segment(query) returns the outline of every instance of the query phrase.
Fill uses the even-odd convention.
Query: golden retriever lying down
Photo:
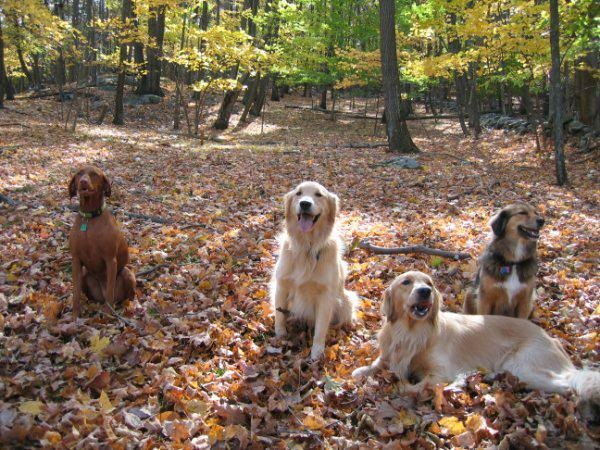
[[[426,386],[442,382],[452,382],[458,375],[473,372],[481,369],[492,372],[508,371],[515,375],[530,388],[551,392],[564,393],[569,389],[575,390],[587,407],[596,408],[600,407],[600,372],[576,369],[559,343],[538,326],[526,320],[501,316],[483,315],[463,315],[440,311],[441,295],[433,285],[430,276],[412,270],[397,277],[385,292],[383,306],[386,322],[379,333],[380,356],[370,365],[356,369],[352,375],[357,378],[369,375],[381,368],[390,368],[402,382],[415,378],[421,381],[413,385],[405,384],[405,391],[418,392]]]
[[[316,182],[303,182],[285,196],[285,231],[280,237],[280,251],[272,281],[271,295],[275,308],[275,331],[277,336],[285,336],[287,316],[315,326],[311,356],[315,360],[323,353],[328,328],[331,323],[343,324],[352,322],[355,299],[355,294],[344,289],[346,266],[341,257],[343,248],[335,229],[336,216],[338,209],[338,197]]]

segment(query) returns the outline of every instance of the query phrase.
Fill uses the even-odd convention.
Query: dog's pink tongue
[[[305,232],[309,232],[312,228],[314,223],[313,220],[314,220],[313,216],[306,214],[302,214],[300,217],[299,222],[299,226],[301,231],[307,233]]]

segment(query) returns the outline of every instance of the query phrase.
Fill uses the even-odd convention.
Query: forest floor
[[[324,113],[284,108],[285,104],[310,105],[310,100],[291,95],[267,105],[262,134],[260,117],[204,143],[170,131],[170,103],[126,108],[127,126],[79,124],[74,133],[60,126],[59,103],[51,99],[19,100],[0,111],[0,192],[14,203],[0,203],[0,439],[3,447],[132,447],[257,448],[316,447],[417,448],[488,446],[502,444],[499,448],[592,448],[598,445],[598,429],[586,429],[575,408],[576,398],[528,391],[511,376],[475,374],[418,398],[401,395],[389,371],[358,384],[349,377],[352,370],[373,360],[376,354],[376,330],[381,326],[380,299],[383,290],[396,275],[412,268],[431,273],[444,296],[444,309],[459,312],[466,287],[475,272],[475,260],[456,261],[419,254],[377,256],[355,247],[344,256],[350,265],[346,286],[362,296],[353,329],[329,331],[323,362],[307,363],[311,338],[305,331],[289,342],[275,339],[268,292],[283,215],[282,196],[303,179],[317,180],[341,198],[340,230],[348,245],[363,237],[386,247],[416,244],[479,255],[488,239],[488,221],[495,210],[518,199],[532,202],[547,219],[539,244],[538,300],[533,321],[559,339],[577,366],[599,367],[600,283],[598,276],[600,241],[599,162],[568,149],[569,188],[556,187],[550,149],[536,153],[533,136],[486,130],[478,141],[463,137],[456,121],[412,121],[409,128],[422,153],[413,156],[423,165],[420,169],[401,169],[385,163],[393,157],[384,148],[348,148],[349,144],[384,141],[382,126],[373,137],[374,121],[340,117],[334,122]],[[136,300],[118,310],[127,322],[111,317],[92,304],[77,321],[71,316],[71,273],[67,237],[74,216],[66,185],[78,166],[88,163],[100,166],[114,183],[109,205],[121,223],[130,246],[131,266],[140,274]]]

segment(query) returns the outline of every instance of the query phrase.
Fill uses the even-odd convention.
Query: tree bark
[[[146,74],[142,76],[140,83],[136,92],[138,95],[151,94],[163,96],[164,94],[160,86],[161,68],[161,59],[163,52],[163,46],[165,27],[166,6],[162,5],[150,9],[150,16],[148,20],[148,34],[154,40],[153,45],[146,47]]]
[[[4,86],[5,72],[4,49],[4,43],[2,27],[2,23],[0,20],[0,108],[4,107],[5,84]]]
[[[270,77],[267,75],[260,79],[257,90],[255,99],[253,105],[250,110],[250,114],[256,117],[260,116],[264,104],[266,99],[266,93]]]
[[[90,84],[94,86],[97,85],[97,68],[95,62],[97,57],[95,48],[96,46],[96,36],[95,27],[93,26],[94,14],[94,10],[93,8],[94,4],[93,0],[86,0],[86,6],[85,4],[87,26],[88,46],[86,53],[86,61],[87,65],[86,72],[86,78]]]
[[[560,70],[561,63],[559,41],[559,21],[558,0],[550,0],[550,41],[552,65],[551,70],[550,84],[551,98],[551,112],[553,116],[553,130],[555,157],[555,163],[557,182],[559,186],[565,185],[568,181],[565,161],[564,146],[563,107],[563,97]]]
[[[406,123],[401,116],[400,109],[399,74],[398,69],[396,47],[395,18],[395,0],[379,0],[380,40],[381,61],[386,113],[386,128],[390,152],[411,153],[419,151],[412,140]]]
[[[236,88],[235,90],[227,91],[221,104],[218,114],[218,116],[213,125],[213,128],[221,130],[229,128],[229,121],[233,111],[234,106],[240,91]]]
[[[322,90],[321,94],[319,106],[320,109],[326,110],[327,108],[327,89],[326,87]]]
[[[118,125],[123,125],[124,123],[123,98],[124,94],[125,70],[124,62],[127,56],[127,45],[121,42],[119,54],[119,69],[115,97],[115,107],[113,120],[113,124]],[[123,0],[122,7],[121,17],[123,24],[130,17],[132,8],[132,0]]]
[[[475,139],[478,139],[481,132],[479,101],[477,94],[477,63],[470,63],[469,68],[471,83],[470,95],[469,104],[469,125],[473,130]]]

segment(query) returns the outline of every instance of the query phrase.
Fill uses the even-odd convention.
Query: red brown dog
[[[111,307],[117,302],[134,298],[136,282],[134,274],[128,266],[128,246],[117,222],[105,205],[105,197],[111,196],[111,187],[107,178],[101,170],[92,166],[87,166],[78,171],[72,178],[69,184],[69,197],[79,196],[79,210],[69,237],[69,245],[72,256],[73,292],[73,316],[78,317],[81,311],[81,297],[82,289],[88,299],[98,302],[107,302]]]

